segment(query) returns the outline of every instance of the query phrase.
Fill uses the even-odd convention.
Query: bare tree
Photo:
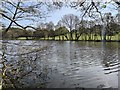
[[[77,0],[76,2],[72,2],[70,3],[70,7],[74,8],[81,11],[82,13],[81,18],[82,16],[81,21],[82,22],[84,17],[87,16],[91,18],[95,19],[100,17],[102,22],[102,23],[106,23],[104,22],[104,18],[102,17],[104,17],[101,10],[102,9],[107,7],[107,4],[109,4],[113,2],[114,2],[114,3],[117,8],[116,11],[117,9],[119,13],[120,9],[120,0],[112,0],[109,2],[107,2],[107,0],[104,2],[102,2],[98,0],[94,1],[96,0]],[[103,38],[104,39],[105,39],[105,35],[104,30],[102,31],[104,33]],[[104,29],[104,25],[103,24],[103,29]]]
[[[70,7],[74,8],[78,10],[81,10],[82,12],[82,20],[84,16],[87,15],[90,17],[95,18],[96,14],[100,14],[99,15],[103,21],[102,14],[102,13],[100,9],[106,8],[107,4],[112,3],[110,2],[114,2],[118,8],[119,6],[120,8],[120,2],[119,4],[120,1],[118,0],[112,0],[108,2],[107,0],[103,2],[99,0],[78,0],[75,2],[70,2],[69,6],[70,4]]]
[[[2,17],[5,21],[6,19],[8,23],[9,20],[9,24],[3,34],[3,38],[4,37],[8,30],[14,25],[15,25],[23,29],[31,28],[36,30],[36,27],[32,25],[29,24],[27,25],[28,24],[24,25],[19,22],[21,21],[25,21],[23,22],[28,21],[32,23],[30,24],[34,24],[34,23],[39,21],[45,18],[46,18],[46,14],[50,11],[50,7],[52,9],[58,6],[58,4],[53,2],[52,4],[46,4],[46,2],[41,2],[37,0],[33,1],[25,0],[26,1],[20,0],[13,1],[11,0],[2,0],[2,5],[0,5],[0,15],[2,15]]]
[[[41,22],[37,24],[37,28],[40,29],[45,29],[46,27],[45,23]]]
[[[32,29],[36,29],[31,26],[21,26],[23,25],[19,24],[19,21],[24,20],[24,21],[27,20],[33,21],[43,18],[42,14],[43,14],[41,11],[42,2],[37,3],[29,2],[30,3],[28,6],[27,1],[23,1],[19,0],[14,2],[9,0],[4,0],[2,1],[2,5],[1,9],[2,7],[0,14],[2,15],[3,19],[7,20],[5,19],[9,20],[10,23],[9,24],[5,31],[5,34],[9,29],[13,24],[14,24],[24,29],[28,28],[29,27],[34,28]]]
[[[69,6],[78,10],[81,10],[82,12],[82,18],[81,22],[83,20],[84,16],[88,15],[89,17],[96,18],[96,14],[97,15],[102,18],[101,19],[103,22],[103,16],[101,10],[100,12],[101,7],[105,8],[106,7],[106,3],[107,1],[104,3],[99,1],[95,2],[94,0],[78,0],[75,2],[69,2],[68,0],[64,0],[61,2],[55,2],[53,1],[49,3],[50,2],[41,2],[38,0],[33,1],[25,0],[18,0],[14,2],[15,1],[9,0],[2,0],[2,4],[0,6],[1,10],[0,8],[0,16],[1,14],[4,20],[8,20],[9,21],[9,25],[7,27],[5,31],[4,29],[3,37],[5,37],[6,32],[9,30],[12,25],[15,25],[20,27],[24,29],[30,28],[35,29],[37,29],[34,26],[30,25],[23,25],[20,23],[19,22],[23,20],[26,21],[24,20],[29,20],[29,22],[33,21],[32,25],[36,20],[38,21],[42,20],[41,19],[46,17],[45,13],[48,13],[45,11],[51,11],[57,8],[58,9],[62,7],[62,6],[67,4],[67,6]],[[120,8],[120,5],[119,0],[113,0],[118,8]],[[72,28],[71,27],[73,26],[69,26],[70,32]],[[43,6],[47,6],[45,10],[44,9],[45,7]],[[67,2],[69,3],[66,3]]]
[[[46,29],[49,30],[54,30],[54,24],[51,20],[50,22],[45,24],[46,25]]]
[[[57,22],[57,26],[56,24],[55,29],[57,29],[63,26],[64,26],[62,22],[62,20],[60,20]]]
[[[64,15],[62,19],[63,26],[64,24],[68,29],[69,27],[70,35],[70,40],[73,40],[72,34],[72,30],[75,29],[77,24],[78,24],[79,20],[80,19],[76,16],[72,14],[67,14],[69,15]]]

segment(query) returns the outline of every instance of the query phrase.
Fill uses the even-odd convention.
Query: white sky
[[[46,18],[46,22],[53,21],[54,24],[58,24],[57,23],[64,15],[69,14],[73,14],[79,16],[80,16],[80,11],[78,11],[69,7],[63,7],[59,10],[57,10],[50,14],[50,17]]]
[[[46,22],[52,21],[54,24],[58,24],[57,23],[64,15],[69,14],[73,14],[78,16],[79,18],[81,14],[81,12],[74,9],[72,9],[69,7],[64,7],[59,10],[57,10],[50,14],[51,17],[48,17],[46,20]],[[115,7],[111,5],[108,5],[109,8],[104,8],[106,9],[102,10],[101,9],[102,13],[106,13],[111,12],[113,16],[117,14],[119,12],[113,8]]]

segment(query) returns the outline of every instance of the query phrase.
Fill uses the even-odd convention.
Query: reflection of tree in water
[[[7,52],[9,47],[8,48],[9,44],[8,46],[7,44],[3,42],[2,49],[2,62],[0,62],[3,66],[2,67],[2,80],[3,78],[2,84],[3,88],[14,88],[31,87],[36,87],[40,88],[41,86],[41,88],[45,87],[45,83],[48,76],[47,77],[47,72],[48,72],[46,68],[42,68],[42,66],[38,64],[37,63],[38,59],[40,63],[41,59],[40,61],[40,53],[43,53],[41,52],[48,48],[49,47],[45,46],[41,48],[33,49],[32,51],[26,52],[22,52],[19,54],[15,53],[17,54],[9,53]],[[17,43],[19,47],[19,45],[21,43]],[[39,70],[41,71],[38,71]]]
[[[115,48],[113,44],[105,42],[102,42],[102,59],[103,61],[102,62],[104,66],[104,70],[106,71],[110,71],[104,74],[108,74],[113,73],[120,71],[119,70],[118,67],[119,69],[119,65],[120,63],[118,61],[118,45],[119,44],[115,43],[116,49],[113,50],[112,48]],[[109,48],[109,49],[108,50],[108,48]],[[111,72],[111,70],[112,70],[112,71]]]

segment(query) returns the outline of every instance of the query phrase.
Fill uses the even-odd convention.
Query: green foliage
[[[55,30],[50,29],[52,30],[48,30],[43,28],[44,29],[39,29],[35,31],[28,30],[24,30],[19,28],[10,28],[9,32],[8,30],[6,37],[7,36],[6,38],[11,39],[18,39],[16,38],[23,39],[36,39],[45,40],[43,39],[47,40],[45,39],[50,40],[70,40],[70,33],[68,29],[64,26],[62,27],[60,27],[54,31]],[[101,35],[103,27],[102,25],[93,25],[93,26],[89,28],[87,27],[82,26],[78,28],[80,29],[76,30],[72,30],[71,32],[72,37],[73,35],[73,40],[101,40],[102,36]],[[107,22],[106,31],[106,39],[109,40],[107,39],[114,40],[118,40],[119,38],[118,39],[118,35],[120,32],[120,25],[114,22],[109,22],[108,24]],[[0,32],[4,31],[5,30],[1,30]]]
[[[102,8],[106,8],[106,5],[102,5]]]
[[[120,25],[119,25],[115,23],[108,23],[107,27],[107,31],[106,32],[108,36],[113,36],[119,33],[120,31]]]
[[[45,31],[43,30],[37,30],[33,32],[33,36],[36,37],[41,37],[39,38],[45,37]]]
[[[21,37],[22,37],[25,36],[23,37],[32,36],[32,31],[30,30],[25,30],[18,28],[12,28],[14,27],[10,28],[8,32],[6,33],[6,37],[5,38],[11,39],[15,39]],[[2,34],[4,31],[3,29]]]
[[[56,36],[59,35],[63,35],[69,32],[67,28],[65,27],[59,27],[59,28],[55,30],[55,34]]]

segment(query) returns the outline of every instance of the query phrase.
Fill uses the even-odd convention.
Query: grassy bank
[[[73,39],[71,40],[70,39],[70,34],[69,33],[65,35],[54,36],[56,37],[51,37],[47,38],[49,37],[43,38],[27,37],[26,39],[26,37],[12,38],[13,39],[6,38],[6,40],[50,40],[61,41],[102,41],[103,37],[99,36],[101,35],[94,36],[96,35],[90,34],[89,35],[87,34],[88,35],[83,34],[77,39],[79,40],[76,40],[76,37],[74,32],[72,35]],[[106,41],[120,41],[120,33],[118,34],[117,34],[113,36],[106,36]],[[66,37],[67,35],[67,39]]]
[[[28,36],[28,40],[49,40],[62,41],[70,41],[70,37],[69,36],[71,35],[67,34],[65,35],[55,36],[55,38],[51,37],[47,38],[49,37],[45,38],[35,38],[29,37]],[[98,35],[96,36],[92,34],[90,35],[83,35],[85,34],[81,35],[77,41],[101,41],[101,37],[102,39],[104,38]],[[106,41],[120,41],[120,33],[118,34],[117,34],[113,36],[106,36]],[[17,40],[26,40],[27,38],[25,37],[21,37],[17,38]],[[72,42],[73,41],[77,40],[75,38],[75,34],[72,34],[73,38]],[[66,35],[68,38],[68,39],[65,37]]]

